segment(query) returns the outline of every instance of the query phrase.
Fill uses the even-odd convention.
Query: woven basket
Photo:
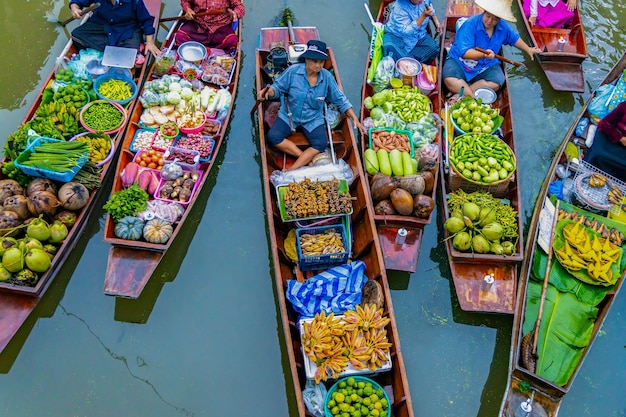
[[[455,167],[450,171],[449,178],[449,187],[451,191],[455,191],[461,189],[466,192],[483,191],[487,191],[495,197],[498,198],[506,197],[509,187],[515,176],[514,172],[508,177],[502,180],[489,184],[480,183],[466,178],[463,176],[457,173]]]

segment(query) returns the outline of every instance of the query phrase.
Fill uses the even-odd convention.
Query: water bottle
[[[216,118],[219,121],[223,121],[226,117],[228,115],[229,107],[228,105],[225,106],[219,111]]]

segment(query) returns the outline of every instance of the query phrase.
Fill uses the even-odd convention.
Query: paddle
[[[83,9],[82,9],[80,13],[81,17],[90,12],[101,6],[99,2],[95,2],[89,6]],[[64,21],[58,21],[56,22],[62,26],[66,26],[69,23],[76,19],[77,18],[73,16],[68,19]]]
[[[495,54],[495,57],[501,61],[511,64],[517,67],[525,67],[527,66],[523,63],[517,62],[497,54]],[[480,52],[487,54],[490,53],[486,50],[478,47],[474,47],[474,49]]]
[[[337,163],[336,155],[335,154],[331,128],[330,123],[328,119],[328,107],[326,101],[324,101],[324,118],[330,145],[331,153],[333,164]]]
[[[223,14],[227,11],[225,10],[221,10],[217,11],[208,11],[200,12],[195,14],[194,17],[199,17],[207,15],[218,15]],[[178,20],[185,19],[185,15],[181,13],[181,15],[170,17],[162,18],[158,21],[160,22],[164,22]]]

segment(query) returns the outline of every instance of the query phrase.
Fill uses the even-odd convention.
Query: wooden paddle
[[[515,61],[512,60],[500,55],[496,54],[495,53],[495,57],[501,61],[511,64],[517,67],[526,67],[526,65],[522,63]],[[487,50],[477,47],[472,48],[482,53],[486,54],[490,53]]]
[[[218,15],[223,14],[227,11],[224,9],[225,10],[213,11],[208,11],[200,12],[195,14],[194,17],[199,17],[207,15]],[[185,19],[185,14],[181,14],[181,15],[170,17],[161,18],[158,22],[164,22],[178,20]]]
[[[83,9],[82,9],[80,13],[81,17],[97,8],[101,5],[99,2],[95,2],[89,6]],[[65,26],[69,23],[76,19],[77,18],[73,16],[68,19],[64,21],[58,21],[58,22],[61,26]]]
[[[543,284],[537,320],[531,333],[533,333],[532,340],[532,347],[531,354],[535,359],[537,356],[538,335],[544,307],[548,284],[553,254],[552,244],[558,219],[559,207],[560,200],[557,199],[557,202],[555,207],[554,216],[552,220],[551,232],[549,242],[548,257],[545,271]],[[537,370],[533,369],[530,371],[534,372]]]

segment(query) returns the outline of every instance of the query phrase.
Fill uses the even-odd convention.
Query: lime
[[[401,88],[403,85],[403,83],[401,79],[395,78],[391,78],[390,83],[391,87],[394,88]]]

